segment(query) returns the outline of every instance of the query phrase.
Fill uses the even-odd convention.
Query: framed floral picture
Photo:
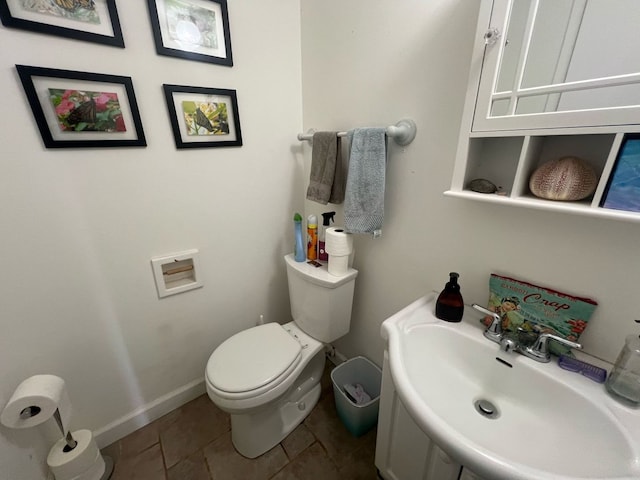
[[[0,18],[4,26],[27,30],[39,33],[48,34],[124,48],[124,42],[117,11],[115,0],[0,0]]]
[[[146,146],[146,142],[134,92],[132,81],[130,77],[20,65],[16,65],[25,93],[46,148],[72,148]]]
[[[236,91],[227,89],[185,86],[164,84],[163,86],[177,148],[236,147],[242,146],[242,139]]]
[[[163,55],[229,66],[233,64],[227,4],[227,0],[147,0],[157,53]]]

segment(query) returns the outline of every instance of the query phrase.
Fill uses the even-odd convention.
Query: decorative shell
[[[595,191],[598,179],[594,170],[584,161],[576,157],[568,156],[546,162],[537,169],[530,178],[529,185],[531,192],[538,197],[551,200],[574,201],[586,198]]]
[[[475,192],[482,193],[495,193],[497,190],[497,186],[490,181],[482,178],[478,178],[471,181],[468,186],[469,189]]]

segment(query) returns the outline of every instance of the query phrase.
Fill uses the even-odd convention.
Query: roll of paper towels
[[[329,256],[347,256],[351,254],[353,250],[353,235],[346,232],[342,227],[331,227],[326,230],[325,249]]]
[[[71,405],[64,380],[54,375],[35,375],[23,381],[17,388],[0,415],[0,422],[7,427],[20,429],[36,426],[43,423],[52,417],[57,409],[60,415],[64,432],[68,431],[71,418]]]

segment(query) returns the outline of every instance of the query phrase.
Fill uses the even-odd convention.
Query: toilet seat
[[[290,375],[302,358],[302,345],[288,333],[282,326],[276,323],[268,323],[237,333],[225,341],[213,352],[206,366],[206,376],[208,381],[216,390],[217,395],[230,399],[240,399],[252,397],[274,388]]]

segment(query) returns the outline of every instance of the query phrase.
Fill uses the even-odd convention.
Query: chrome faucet
[[[543,333],[539,335],[531,345],[525,345],[520,343],[518,334],[509,332],[504,332],[502,328],[501,317],[496,313],[474,303],[471,307],[487,315],[492,317],[492,323],[484,330],[484,336],[490,340],[499,344],[502,351],[509,352],[519,352],[528,357],[536,361],[546,363],[550,361],[550,354],[548,346],[549,340],[553,340],[572,348],[581,349],[581,344],[570,341],[562,337],[549,333]]]
[[[475,303],[471,305],[475,309],[493,318],[492,322],[489,327],[485,330],[484,335],[488,339],[497,343],[501,342],[503,331],[502,332],[501,317],[495,312],[493,312]]]
[[[537,338],[533,345],[525,348],[520,348],[519,351],[524,355],[537,361],[546,363],[550,361],[550,353],[548,347],[549,340],[553,340],[572,348],[582,349],[582,345],[578,343],[570,341],[562,337],[548,333],[542,333]]]

